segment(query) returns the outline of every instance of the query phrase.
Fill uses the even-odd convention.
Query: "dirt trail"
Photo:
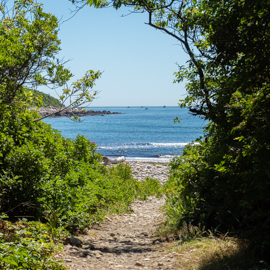
[[[146,201],[137,201],[132,205],[133,213],[107,217],[105,222],[95,228],[90,230],[88,234],[80,237],[83,243],[82,247],[78,247],[66,245],[63,253],[57,256],[64,261],[69,270],[82,270],[93,269],[97,270],[120,269],[179,269],[174,266],[174,254],[166,252],[166,243],[157,240],[156,229],[163,219],[162,211],[161,209],[164,204],[164,199],[158,199],[153,197]],[[156,170],[161,169],[164,177],[164,168],[153,168]]]

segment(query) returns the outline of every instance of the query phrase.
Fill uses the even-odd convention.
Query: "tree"
[[[220,106],[216,106],[218,93],[220,89],[219,81],[221,76],[225,77],[227,74],[215,61],[215,51],[207,39],[207,34],[202,24],[206,17],[202,9],[203,1],[162,0],[146,1],[142,0],[132,1],[123,1],[121,0],[108,2],[103,0],[94,1],[70,0],[75,4],[78,10],[82,8],[86,5],[94,6],[100,8],[107,6],[111,6],[117,9],[123,6],[135,8],[132,13],[148,12],[148,20],[147,24],[152,27],[168,34],[179,42],[183,50],[187,53],[190,58],[186,66],[179,66],[179,71],[175,73],[176,78],[174,82],[179,82],[185,79],[189,82],[186,85],[187,94],[186,98],[180,101],[180,106],[189,108],[190,112],[195,115],[199,115],[206,119],[214,121],[219,121],[219,117],[225,117],[224,112],[220,111]]]
[[[83,78],[74,82],[69,88],[67,84],[72,74],[57,57],[60,47],[60,41],[57,36],[57,17],[42,11],[42,4],[37,4],[30,0],[15,0],[14,6],[10,8],[7,1],[1,0],[0,5],[1,18],[0,27],[0,162],[0,212],[5,212],[13,220],[18,216],[29,216],[36,219],[45,219],[47,208],[53,208],[54,204],[50,204],[49,199],[54,198],[61,204],[59,196],[54,195],[60,182],[67,188],[68,184],[78,187],[86,185],[82,179],[86,178],[87,173],[83,172],[82,167],[94,171],[93,167],[101,158],[99,153],[95,153],[96,146],[84,137],[79,135],[76,140],[66,139],[44,122],[38,120],[42,119],[36,111],[29,110],[29,104],[33,103],[32,93],[26,88],[34,88],[41,85],[46,85],[52,88],[64,87],[63,92],[59,97],[62,104],[61,110],[66,109],[63,105],[66,100],[70,100],[69,106],[78,106],[87,102],[91,102],[97,92],[92,90],[101,73],[88,70]],[[78,184],[74,184],[77,171],[83,176],[78,176]],[[69,184],[67,178],[70,173],[72,180]],[[70,194],[67,190],[65,198],[70,199]],[[62,195],[64,188],[59,188]]]
[[[1,48],[0,65],[0,99],[1,111],[8,109],[12,111],[19,103],[25,107],[31,99],[31,93],[25,93],[24,88],[35,88],[41,85],[46,85],[51,88],[64,87],[63,92],[59,96],[62,106],[61,110],[65,110],[64,103],[69,100],[69,106],[78,106],[87,102],[91,102],[98,92],[93,89],[96,80],[100,77],[101,72],[87,71],[84,77],[68,86],[67,83],[73,75],[69,70],[64,67],[64,63],[57,58],[57,55],[60,50],[60,41],[57,36],[58,30],[58,23],[56,17],[48,13],[43,12],[42,8],[42,4],[36,4],[29,0],[16,0],[13,8],[9,10],[8,1],[1,0],[0,5],[1,19],[0,28],[0,44]]]

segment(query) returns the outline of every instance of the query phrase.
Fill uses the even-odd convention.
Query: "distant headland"
[[[52,117],[70,117],[75,116],[79,117],[91,115],[91,116],[98,115],[105,116],[103,115],[114,114],[122,114],[119,112],[113,112],[104,110],[102,111],[85,110],[81,108],[65,108],[62,112],[61,110],[60,112],[61,108],[52,106],[44,106],[46,107],[42,107],[38,108],[38,113],[43,117],[47,117],[45,116]]]
[[[81,108],[77,108],[61,107],[61,105],[60,101],[53,97],[48,94],[41,92],[41,91],[25,88],[25,91],[32,92],[34,104],[35,106],[39,103],[38,101],[41,97],[43,105],[43,107],[39,107],[37,111],[43,117],[73,117],[71,116],[79,117],[91,115],[93,116],[96,115],[100,115],[102,116],[110,114],[121,114],[118,112],[112,112],[104,110],[102,111],[85,110]],[[30,110],[36,110],[36,107],[35,107],[31,107]]]

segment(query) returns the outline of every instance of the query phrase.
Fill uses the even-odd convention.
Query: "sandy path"
[[[65,263],[69,270],[81,270],[94,269],[98,270],[117,269],[179,269],[174,266],[173,253],[166,253],[166,243],[162,243],[158,241],[154,241],[157,237],[155,230],[162,221],[163,217],[161,208],[164,204],[164,199],[158,199],[153,197],[146,201],[137,201],[132,205],[133,213],[129,214],[118,215],[106,218],[106,221],[95,228],[90,230],[88,234],[80,237],[83,243],[82,247],[75,247],[67,244],[63,253],[58,255]],[[164,171],[164,168],[160,167],[159,169]],[[157,166],[152,164],[150,166]]]

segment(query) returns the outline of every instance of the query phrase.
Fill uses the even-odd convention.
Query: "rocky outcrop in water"
[[[98,111],[88,110],[84,111],[83,109],[79,108],[67,108],[64,110],[60,112],[59,113],[60,108],[59,107],[55,107],[49,106],[47,107],[41,107],[38,109],[38,113],[43,117],[45,116],[52,117],[68,117],[77,116],[79,117],[91,115],[101,115],[103,116],[109,114],[121,114],[118,112],[112,112],[104,110],[102,111]]]

